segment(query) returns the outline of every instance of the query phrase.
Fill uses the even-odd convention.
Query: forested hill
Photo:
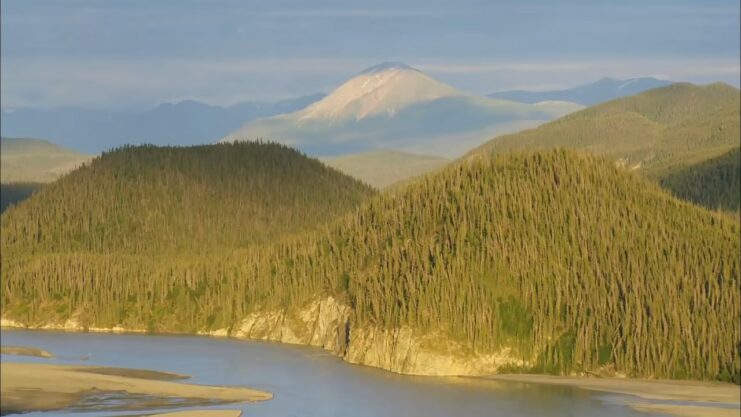
[[[739,89],[720,83],[703,86],[680,83],[594,106],[533,129],[494,139],[469,154],[479,154],[483,152],[504,152],[519,149],[535,149],[562,148],[581,149],[610,157],[620,164],[659,180],[666,176],[725,153],[738,146],[741,141],[740,113],[741,103]]]
[[[678,200],[652,183],[601,158],[567,151],[540,152],[477,158],[432,174],[394,193],[378,195],[361,208],[320,230],[221,256],[160,257],[78,253],[3,256],[2,306],[5,317],[29,324],[60,322],[73,317],[84,325],[189,332],[220,329],[239,329],[244,318],[253,312],[298,309],[328,294],[348,306],[350,318],[342,333],[350,350],[366,329],[412,329],[415,334],[435,335],[434,348],[472,355],[490,354],[522,361],[519,370],[568,374],[576,371],[616,372],[634,376],[739,380],[740,370],[738,317],[740,270],[739,222]],[[18,219],[36,207],[28,203],[17,208]]]
[[[33,197],[3,214],[3,248],[33,252],[67,252],[72,251],[145,253],[178,251],[199,252],[217,251],[269,240],[281,234],[309,229],[326,222],[354,207],[374,193],[370,188],[343,174],[282,145],[257,143],[242,143],[184,147],[125,147],[107,153],[45,188]]]

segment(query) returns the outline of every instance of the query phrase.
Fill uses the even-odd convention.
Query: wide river
[[[274,394],[273,400],[255,404],[233,404],[214,408],[243,409],[243,416],[280,417],[398,417],[470,417],[495,416],[508,417],[541,416],[575,417],[648,416],[652,415],[634,411],[624,404],[627,397],[593,392],[574,388],[465,378],[417,377],[399,375],[376,369],[348,364],[321,349],[272,343],[201,337],[70,333],[46,331],[2,330],[2,344],[36,347],[53,352],[56,356],[53,360],[2,354],[2,361],[100,365],[168,371],[193,376],[188,382],[215,385],[241,385],[268,391]],[[113,416],[139,414],[132,412],[76,412],[26,413],[22,416]]]

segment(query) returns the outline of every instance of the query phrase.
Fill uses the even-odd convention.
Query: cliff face
[[[489,375],[497,373],[502,366],[524,366],[529,364],[514,357],[509,349],[504,349],[498,352],[484,354],[472,352],[456,342],[439,335],[420,335],[407,327],[391,330],[372,328],[351,328],[348,348],[343,359],[351,363],[372,366],[403,374],[434,376],[468,376]]]
[[[320,347],[342,356],[345,352],[348,335],[350,309],[330,296],[312,303],[306,307],[294,313],[278,310],[251,313],[235,328],[225,334],[224,330],[207,333],[211,335],[222,335],[245,339],[278,341],[284,343],[310,345]]]
[[[481,354],[469,351],[459,344],[439,335],[420,334],[407,327],[391,330],[368,326],[360,327],[351,325],[350,308],[332,297],[326,297],[296,311],[272,310],[253,312],[232,328],[204,331],[197,333],[208,336],[271,341],[320,347],[333,353],[349,363],[376,367],[402,374],[436,376],[467,375],[488,375],[496,373],[502,366],[525,366],[529,364],[514,357],[508,348],[495,353]],[[71,331],[109,332],[145,332],[139,329],[85,327],[73,317],[62,323],[49,323],[35,328],[42,329],[55,329]],[[2,327],[29,327],[9,318],[2,318]]]

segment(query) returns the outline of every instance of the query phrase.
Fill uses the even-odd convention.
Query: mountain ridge
[[[486,95],[493,98],[504,98],[516,101],[531,103],[553,100],[560,100],[578,103],[586,106],[590,106],[622,97],[637,94],[650,89],[662,87],[672,84],[672,82],[651,77],[645,77],[631,78],[622,80],[609,77],[605,77],[594,82],[560,90],[540,91],[512,90],[496,92]]]
[[[93,159],[92,155],[87,155],[70,150],[43,139],[29,138],[0,137],[0,182],[5,183],[17,182],[26,183],[45,183],[54,181],[60,176]]]
[[[477,96],[462,92],[404,64],[391,63],[373,67],[349,79],[324,98],[299,111],[252,121],[223,138],[222,142],[266,138],[293,146],[314,155],[334,155],[367,151],[376,148],[394,149],[418,153],[430,153],[442,157],[460,154],[467,148],[479,143],[488,134],[507,132],[524,125],[531,126],[581,108],[578,104],[557,102],[533,105]]]
[[[483,152],[501,152],[519,149],[541,149],[557,147],[584,149],[619,159],[621,164],[647,171],[651,175],[659,175],[683,165],[695,163],[724,153],[739,144],[739,89],[720,82],[701,86],[686,83],[676,83],[671,85],[647,91],[643,93],[610,101],[576,112],[533,129],[493,139],[467,154],[472,155]]]
[[[2,136],[23,137],[42,137],[60,145],[78,151],[95,154],[127,144],[190,145],[210,143],[242,125],[246,120],[294,111],[303,108],[325,96],[317,92],[311,95],[274,102],[258,101],[239,103],[229,106],[217,106],[193,100],[184,100],[174,103],[162,103],[148,110],[126,111],[107,111],[70,107],[47,110],[27,108],[2,109]]]

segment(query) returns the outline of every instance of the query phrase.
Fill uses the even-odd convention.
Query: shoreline
[[[531,384],[541,384],[567,386],[594,391],[625,395],[645,400],[646,402],[631,400],[625,402],[628,406],[639,411],[670,414],[679,417],[737,417],[741,409],[741,386],[728,383],[706,381],[622,378],[577,377],[528,374],[503,374],[483,378],[490,380]],[[667,401],[660,403],[650,401]]]
[[[644,379],[611,377],[561,376],[526,374],[503,374],[487,376],[467,375],[448,375],[450,376],[498,381],[569,386],[594,391],[630,396],[650,401],[672,401],[688,403],[698,403],[697,405],[643,402],[637,401],[625,403],[638,411],[670,414],[679,417],[738,417],[741,404],[741,387],[734,384],[708,381]],[[72,333],[88,332],[93,333],[126,334],[141,336],[149,335],[180,336],[194,336],[286,344],[280,341],[235,337],[217,332],[179,333],[172,332],[152,333],[137,329],[132,330],[119,327],[109,328],[93,328],[83,329],[75,322],[69,321],[62,325],[48,325],[38,328],[23,326],[16,322],[3,318],[0,323],[0,328],[5,329],[39,331],[60,331]],[[402,375],[414,375],[365,364],[350,362],[339,356],[347,364],[371,367]],[[725,407],[713,407],[711,403],[716,403]]]
[[[111,398],[116,407],[132,410],[142,409],[142,400],[147,409],[178,408],[220,404],[260,402],[272,399],[272,393],[246,387],[218,386],[191,384],[173,381],[188,377],[184,375],[137,369],[94,366],[50,364],[16,362],[1,362],[0,367],[0,394],[3,414],[70,409],[84,411],[102,411],[111,406]]]

